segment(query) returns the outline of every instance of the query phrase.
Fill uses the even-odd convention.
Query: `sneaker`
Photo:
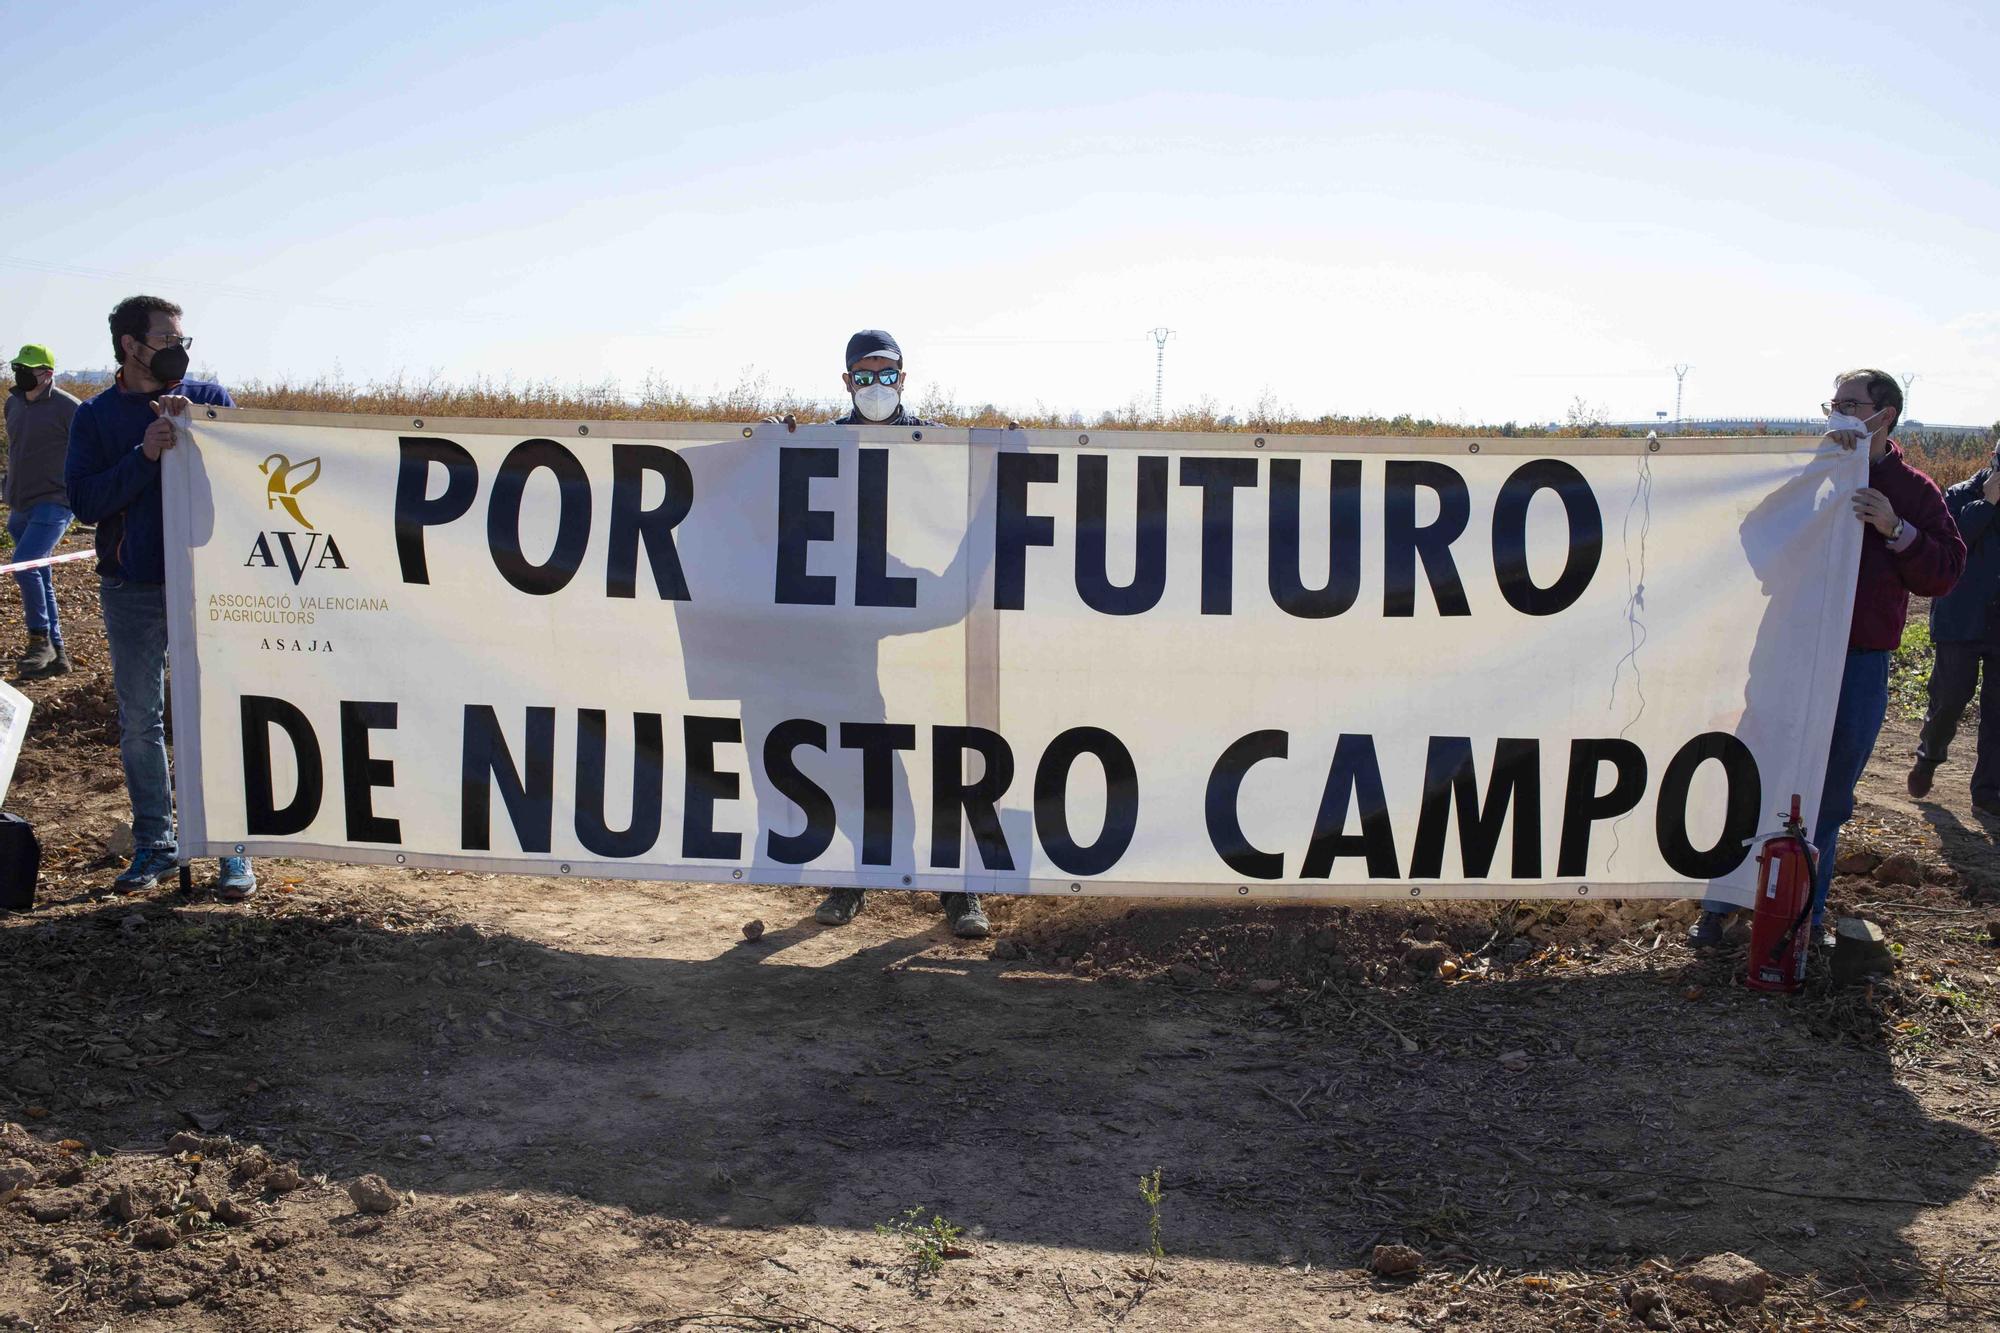
[[[248,857],[231,856],[220,859],[218,877],[215,883],[215,888],[218,898],[227,902],[240,902],[255,894],[257,882]]]
[[[1932,788],[1936,764],[1919,760],[1910,770],[1907,777],[1907,789],[1910,797],[1920,799],[1928,795]]]
[[[1699,949],[1715,947],[1721,944],[1728,913],[1704,910],[1688,932],[1687,942],[1690,947]]]
[[[144,848],[136,852],[131,863],[114,881],[113,889],[122,894],[135,894],[154,887],[161,878],[174,872],[178,863],[176,852],[170,849]]]
[[[984,912],[977,895],[962,893],[944,893],[940,898],[946,918],[956,936],[968,939],[983,939],[991,933],[990,920]]]
[[[30,632],[27,647],[16,661],[17,677],[21,679],[37,679],[44,675],[56,658],[56,650],[46,634]]]
[[[842,926],[850,923],[862,908],[865,893],[860,889],[842,888],[833,890],[815,911],[815,920],[825,926]]]

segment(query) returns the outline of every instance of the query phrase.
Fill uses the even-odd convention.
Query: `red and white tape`
[[[36,560],[4,565],[0,565],[0,575],[36,568],[95,557],[97,553],[93,551],[75,552],[52,556]]]

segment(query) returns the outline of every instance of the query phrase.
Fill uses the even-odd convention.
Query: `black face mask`
[[[36,370],[24,367],[14,367],[14,379],[16,388],[25,393],[33,391],[39,385],[39,375]]]
[[[189,358],[185,349],[176,345],[155,351],[147,366],[148,373],[163,385],[171,386],[185,378],[189,365]]]

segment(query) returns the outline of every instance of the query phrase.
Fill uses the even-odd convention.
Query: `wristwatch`
[[[1887,538],[1888,543],[1893,546],[1899,543],[1904,534],[1907,521],[1899,517],[1895,527]]]

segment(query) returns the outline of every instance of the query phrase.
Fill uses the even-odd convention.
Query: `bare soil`
[[[57,571],[77,673],[26,687],[40,705],[8,805],[36,823],[46,847],[42,908],[0,924],[0,1196],[0,1327],[45,1330],[1281,1329],[2000,1328],[1999,853],[1969,801],[1965,750],[1921,804],[1903,792],[1911,725],[1892,719],[1862,793],[1849,847],[1916,857],[1920,885],[1843,875],[1835,903],[1879,923],[1903,952],[1894,976],[1836,990],[1819,962],[1800,997],[1759,997],[1740,986],[1741,947],[1702,958],[1680,944],[1691,903],[1324,906],[995,900],[995,941],[953,941],[929,897],[880,893],[848,929],[820,929],[802,889],[580,882],[263,861],[263,892],[242,907],[164,889],[135,899],[106,898],[125,801],[93,575],[77,564]],[[1770,1275],[1762,1302],[1730,1308],[1685,1279],[1704,1258],[1734,1252]],[[917,1239],[879,1232],[916,1208],[964,1229],[926,1265]],[[1157,1262],[1138,1178],[1161,1170]],[[1421,1256],[1413,1274],[1372,1274],[1377,1245]]]

